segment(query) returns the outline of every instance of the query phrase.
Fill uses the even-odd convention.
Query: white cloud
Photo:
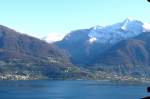
[[[53,42],[62,40],[64,38],[65,34],[59,33],[49,33],[51,34],[47,34],[49,35],[43,38],[43,39],[48,42],[51,43]]]
[[[150,24],[148,23],[144,23],[143,26],[145,32],[148,31],[150,31]]]

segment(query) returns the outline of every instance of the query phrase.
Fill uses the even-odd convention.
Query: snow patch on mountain
[[[96,42],[97,38],[93,37],[92,36],[89,40],[90,45],[91,44],[95,42]]]

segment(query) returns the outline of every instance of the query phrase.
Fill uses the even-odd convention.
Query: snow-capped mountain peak
[[[136,36],[145,31],[150,31],[150,24],[141,22],[141,21],[136,20],[129,18],[126,19],[122,22],[107,26],[104,27],[96,26],[96,28],[91,29],[90,33],[88,34],[89,38],[90,41],[91,38],[95,38],[97,42],[102,43],[115,43],[125,39],[130,38]]]
[[[149,23],[145,23],[141,21],[130,18],[128,18],[123,21],[118,23],[106,26],[98,26],[98,25],[93,27],[89,29],[81,29],[73,31],[66,35],[66,36],[58,34],[59,33],[53,33],[49,35],[44,38],[45,41],[50,42],[58,41],[63,39],[64,40],[70,41],[70,40],[74,41],[79,40],[85,40],[89,42],[89,44],[94,44],[94,42],[105,44],[109,43],[110,44],[114,44],[122,40],[134,37],[142,33],[143,32],[149,32],[150,30],[150,25]]]
[[[128,24],[133,23],[134,20],[130,18],[128,18],[124,20],[122,24],[123,24],[121,28],[121,29],[126,30],[128,28]]]
[[[121,28],[121,29],[132,32],[136,33],[139,32],[143,32],[143,29],[145,28],[142,27],[144,23],[140,21],[136,20],[132,20],[134,19],[130,20],[132,19],[126,19],[123,23],[122,27]]]

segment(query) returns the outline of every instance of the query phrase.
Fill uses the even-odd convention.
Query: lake
[[[110,83],[106,81],[56,81],[52,81],[46,80],[42,81],[38,80],[40,81],[0,81],[0,99],[139,99],[142,97],[150,95],[146,91],[146,85],[138,84],[135,85],[131,84],[116,84]]]

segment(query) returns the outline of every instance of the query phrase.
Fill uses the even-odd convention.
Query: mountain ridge
[[[87,75],[89,74],[72,65],[72,63],[70,62],[68,57],[63,50],[59,49],[59,48],[52,44],[46,43],[46,42],[36,38],[17,32],[14,30],[7,27],[1,25],[0,28],[0,79],[5,79],[10,80],[15,79],[19,80],[46,79],[71,79],[82,78],[86,78],[86,77],[82,75]]]
[[[109,25],[104,27],[100,26],[93,27],[88,29],[81,29],[73,31],[66,35],[63,40],[53,43],[57,45],[61,48],[66,50],[69,54],[70,58],[74,64],[79,65],[79,64],[81,65],[85,64],[86,65],[90,64],[95,58],[99,54],[103,52],[108,49],[115,44],[123,40],[131,38],[136,36],[142,33],[145,29],[144,24],[146,24],[146,23],[136,20],[130,19],[126,19],[122,22],[116,23],[117,24]],[[81,56],[78,58],[77,58],[78,56],[77,55]],[[146,29],[147,31],[147,28]]]
[[[137,20],[132,20],[126,19],[125,21],[108,26],[104,27],[99,26],[88,29],[85,29],[73,31],[64,37],[64,39],[60,41],[53,43],[55,44],[61,48],[62,48],[67,51],[70,57],[72,63],[80,67],[89,68],[87,69],[98,71],[103,71],[107,73],[111,73],[115,75],[116,74],[121,76],[122,75],[127,75],[142,77],[150,77],[150,72],[149,74],[150,68],[149,69],[150,62],[149,64],[150,58],[150,46],[149,48],[148,44],[150,41],[150,36],[149,31],[147,31],[149,27],[148,28],[143,25],[147,24]]]

